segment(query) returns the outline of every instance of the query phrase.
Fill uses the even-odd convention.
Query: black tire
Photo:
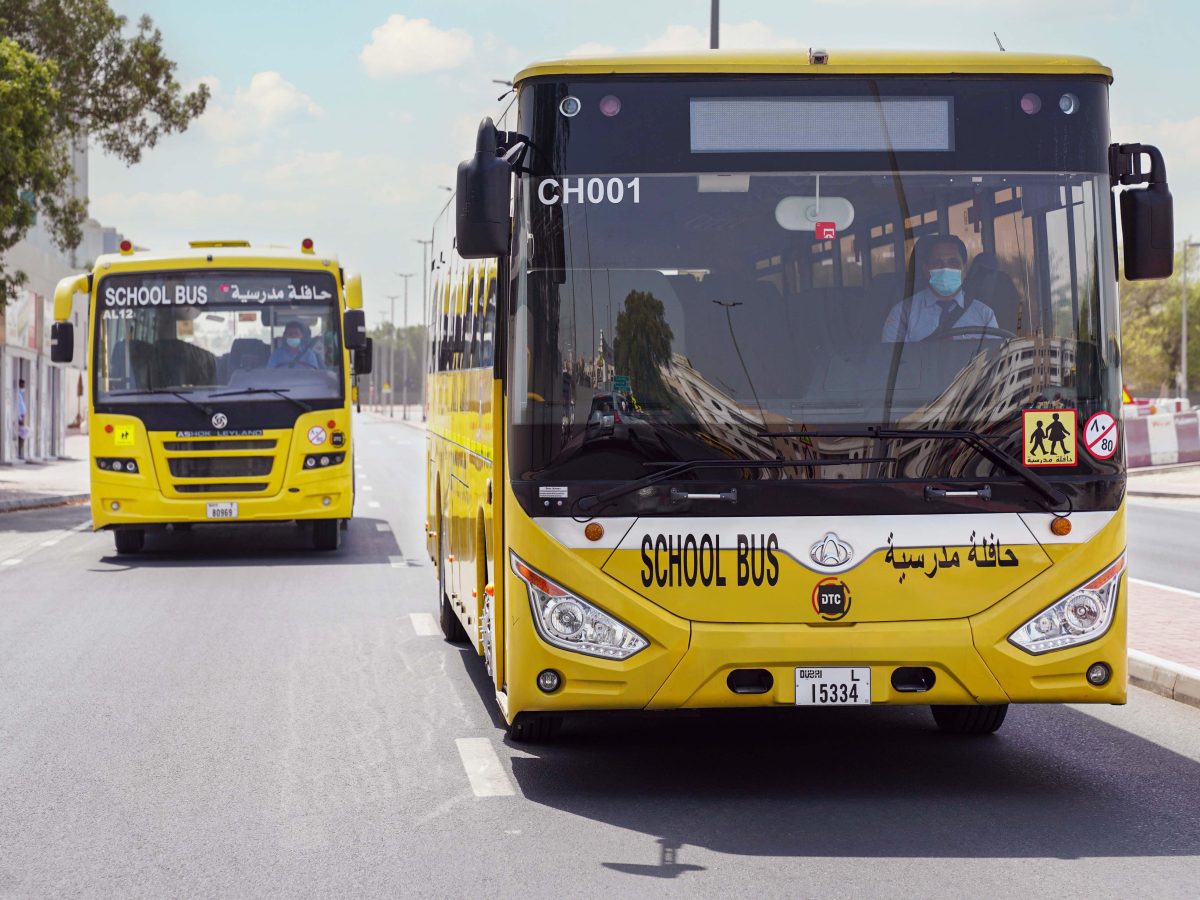
[[[452,609],[446,589],[445,570],[445,559],[442,547],[442,533],[441,520],[439,515],[438,530],[438,569],[439,625],[446,641],[453,644],[462,644],[467,642],[468,637],[461,623]]]
[[[1004,722],[1008,709],[1008,703],[995,705],[957,706],[934,705],[930,707],[935,722],[940,730],[947,733],[970,735],[981,735],[995,733]]]
[[[515,743],[542,744],[551,742],[557,735],[561,727],[562,721],[560,716],[546,714],[528,713],[519,713],[508,727],[507,732],[509,739]]]
[[[341,530],[338,519],[319,519],[313,521],[313,529],[312,538],[314,548],[319,551],[336,551],[340,545]]]
[[[119,529],[114,531],[114,538],[116,550],[119,555],[131,554],[140,552],[144,544],[145,532],[141,529]]]

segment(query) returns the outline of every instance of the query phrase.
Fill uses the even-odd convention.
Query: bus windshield
[[[96,402],[182,402],[168,391],[201,397],[227,391],[230,399],[256,400],[263,391],[283,392],[290,399],[332,400],[341,398],[343,358],[337,285],[328,273],[273,270],[213,272],[155,272],[109,275],[97,285],[95,362]]]
[[[517,246],[509,391],[515,477],[600,480],[642,478],[658,464],[710,458],[831,460],[831,465],[735,470],[721,477],[760,479],[1005,477],[1005,473],[960,443],[915,439],[888,448],[894,461],[883,468],[843,463],[880,451],[862,438],[796,436],[799,432],[885,426],[898,429],[970,429],[1019,460],[1023,408],[1071,408],[1080,415],[1119,408],[1115,300],[1100,250],[1112,243],[1107,179],[1093,174],[1058,174],[865,171],[817,172],[634,174],[523,179],[520,196]]]

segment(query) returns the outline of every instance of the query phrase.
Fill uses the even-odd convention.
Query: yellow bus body
[[[498,702],[509,724],[522,713],[793,706],[796,666],[870,666],[872,703],[945,705],[1069,702],[1123,704],[1126,700],[1127,575],[1121,574],[1112,626],[1092,642],[1038,655],[1027,653],[1008,641],[1015,628],[1122,558],[1126,548],[1126,508],[1072,515],[1073,531],[1064,537],[1051,533],[1051,513],[1010,513],[1026,530],[1027,540],[1005,545],[1022,560],[1020,579],[992,580],[960,570],[961,578],[921,583],[919,593],[902,593],[882,542],[842,573],[854,581],[862,605],[840,622],[821,622],[806,609],[813,582],[829,572],[809,566],[797,552],[781,559],[780,585],[773,588],[640,587],[633,575],[641,565],[638,546],[621,543],[622,536],[635,530],[634,520],[536,520],[525,513],[510,487],[513,477],[504,448],[508,420],[504,384],[487,365],[440,372],[434,363],[428,377],[428,553],[441,572],[446,598],[478,654],[485,654],[479,625],[487,595],[494,596],[495,637],[493,678]],[[764,74],[847,75],[1078,75],[1111,79],[1111,70],[1086,57],[1024,54],[946,54],[830,51],[828,64],[813,64],[805,53],[723,51],[689,54],[559,60],[532,64],[514,79],[518,95],[527,79],[548,76]],[[527,585],[513,572],[512,555],[622,621],[648,640],[649,646],[621,662],[558,649],[541,638],[534,624]],[[448,269],[434,278],[429,321],[435,325],[469,309],[495,271],[496,261],[469,261],[448,252]],[[773,675],[773,689],[761,694],[733,693],[725,680],[734,669],[765,669]],[[928,667],[937,675],[933,688],[922,692],[896,690],[890,677],[898,667]],[[549,694],[536,687],[537,675],[548,668],[561,674],[562,686]],[[1111,667],[1111,677],[1100,687],[1088,683],[1084,672],[1096,661]],[[828,529],[824,520],[795,516],[785,524],[818,535]],[[601,523],[609,537],[593,543],[583,532],[588,521]],[[671,518],[647,518],[636,527],[671,531]],[[964,557],[973,516],[962,515]],[[734,550],[721,551],[727,572],[737,566]],[[742,615],[714,615],[732,603]],[[782,523],[762,521],[764,531]]]
[[[88,384],[92,527],[96,529],[212,522],[206,514],[209,502],[234,499],[238,505],[237,522],[272,522],[351,518],[354,499],[350,353],[343,348],[342,373],[345,395],[341,406],[300,413],[292,428],[262,429],[261,440],[273,442],[272,449],[227,449],[221,436],[188,438],[188,450],[169,447],[180,440],[174,430],[150,431],[139,417],[130,415],[98,414],[95,410],[95,380],[91,377]],[[213,270],[256,270],[315,271],[331,274],[337,286],[339,315],[361,303],[361,294],[351,290],[336,259],[310,253],[243,246],[245,242],[196,242],[191,250],[165,254],[133,253],[108,254],[99,257],[91,275],[62,281],[56,294],[55,317],[62,322],[70,316],[70,298],[75,291],[88,290],[87,360],[89,373],[95,373],[94,332],[99,325],[97,291],[106,275]],[[171,458],[195,457],[198,452],[207,458],[271,457],[267,489],[251,494],[198,493],[189,496],[176,490],[168,468]],[[345,436],[336,452],[346,454],[344,463],[324,469],[304,469],[304,455],[330,447],[310,444],[307,435],[316,426],[330,436],[336,430]],[[98,468],[96,458],[127,457],[136,461],[138,473],[116,473]],[[263,481],[263,477],[188,478],[189,485]],[[197,446],[211,444],[211,450]]]

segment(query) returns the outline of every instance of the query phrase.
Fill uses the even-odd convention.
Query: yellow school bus
[[[75,294],[86,294],[89,313],[85,352],[89,374],[89,424],[92,527],[113,531],[118,554],[139,552],[149,530],[207,524],[289,521],[309,522],[316,549],[335,550],[354,503],[351,412],[354,355],[360,371],[369,368],[360,279],[345,276],[336,259],[316,253],[311,239],[290,250],[253,247],[246,241],[196,241],[180,252],[146,253],[123,241],[118,253],[100,256],[92,272],[62,279],[55,293],[52,353],[56,361],[70,360],[75,352],[70,313]]]
[[[455,201],[435,223],[430,321],[428,546],[437,567],[443,631],[479,650],[514,739],[547,739],[565,716],[599,711],[891,704],[927,704],[942,730],[978,734],[996,731],[1012,702],[1124,702],[1126,695],[1125,467],[1121,441],[1115,197],[1118,192],[1126,277],[1161,277],[1171,272],[1171,203],[1162,156],[1152,146],[1109,143],[1109,69],[1088,58],[1008,53],[929,54],[808,51],[576,59],[534,64],[517,75],[511,104],[481,124],[474,156],[460,166]]]

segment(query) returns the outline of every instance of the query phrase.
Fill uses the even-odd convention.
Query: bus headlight
[[[1125,568],[1126,561],[1123,555],[1093,578],[1029,620],[1010,635],[1010,641],[1031,654],[1039,654],[1082,644],[1095,640],[1107,632],[1113,620],[1121,575]]]
[[[535,625],[540,636],[548,643],[559,648],[594,656],[618,660],[624,660],[648,646],[648,641],[632,629],[609,614],[550,580],[524,563],[513,553],[511,557],[512,570],[527,586]]]

